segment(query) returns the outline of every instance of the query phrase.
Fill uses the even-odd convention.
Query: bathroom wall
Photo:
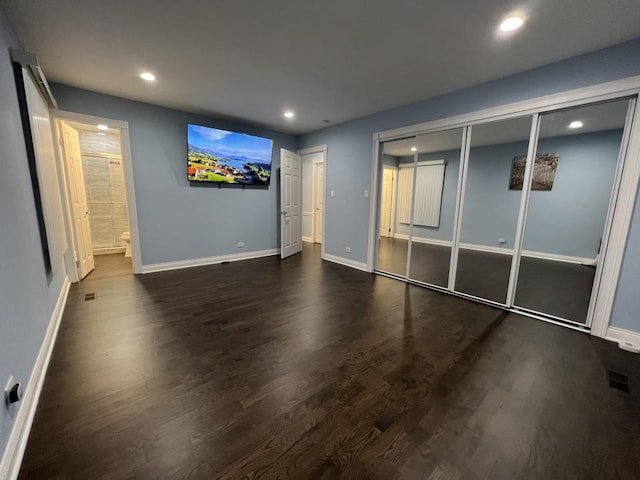
[[[120,149],[120,140],[119,135],[79,129],[80,147],[82,158],[84,182],[88,205],[92,244],[95,253],[100,253],[100,250],[109,249],[120,247],[124,248],[125,244],[121,237],[122,233],[129,230],[129,222],[123,165]]]

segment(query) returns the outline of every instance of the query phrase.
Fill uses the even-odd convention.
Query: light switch
[[[331,190],[330,193],[330,197],[335,197],[335,193],[334,190]]]
[[[364,198],[368,198],[369,196],[369,192],[368,190],[364,190]]]

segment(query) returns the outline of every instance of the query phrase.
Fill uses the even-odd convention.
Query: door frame
[[[129,229],[131,242],[133,273],[138,274],[142,273],[141,246],[139,232],[134,179],[128,122],[55,109],[51,109],[50,113],[53,121],[52,135],[56,146],[56,161],[58,169],[62,205],[64,210],[65,230],[69,248],[64,256],[65,265],[70,281],[74,283],[80,281],[78,269],[75,262],[77,256],[76,249],[76,241],[71,210],[70,193],[67,186],[67,176],[64,164],[64,154],[59,143],[60,132],[58,126],[58,120],[82,123],[93,125],[100,124],[106,125],[110,128],[119,130],[120,136],[122,160],[124,164],[124,175],[129,221]]]
[[[373,140],[369,226],[369,239],[367,261],[367,270],[373,272],[377,255],[378,210],[380,185],[381,143],[413,136],[457,128],[471,127],[477,124],[543,113],[590,103],[611,100],[640,95],[640,75],[623,79],[536,98],[410,126],[374,133]],[[624,162],[617,168],[625,170],[613,195],[609,208],[610,218],[603,235],[609,239],[603,246],[601,254],[602,260],[599,277],[593,282],[591,316],[587,320],[592,336],[606,337],[625,250],[640,179],[640,108],[636,107],[627,137],[626,151],[620,159]],[[576,327],[506,306],[508,310],[583,331],[588,329]],[[436,288],[450,294],[466,298],[480,299],[447,289]],[[494,304],[502,309],[506,305]],[[488,301],[482,301],[491,304],[495,303]]]
[[[324,229],[322,232],[321,241],[319,242],[317,240],[317,211],[318,177],[318,169],[321,164],[324,169],[324,159],[313,161],[312,184],[313,211],[312,212],[312,237],[313,243],[320,243],[320,244],[324,243]],[[324,217],[324,209],[323,211],[323,219]],[[324,226],[324,220],[323,223]]]
[[[383,175],[385,170],[393,170],[393,181],[392,190],[391,194],[392,196],[390,204],[390,227],[389,238],[394,238],[396,231],[396,221],[397,197],[398,193],[397,188],[399,169],[399,167],[390,165],[383,165]],[[381,196],[383,193],[381,190]],[[380,232],[380,229],[377,230]]]
[[[324,200],[323,225],[323,231],[321,247],[321,258],[325,259],[326,253],[326,247],[325,249],[326,241],[327,194],[328,162],[328,148],[326,144],[298,150],[297,153],[302,156],[317,153],[322,153],[323,157],[322,161],[314,161],[313,164],[322,162],[324,166],[324,187],[323,196]],[[315,175],[312,175],[312,187],[313,203],[314,207],[312,219],[312,238],[315,244],[315,187],[316,189],[315,180]],[[313,174],[315,174],[315,165]]]

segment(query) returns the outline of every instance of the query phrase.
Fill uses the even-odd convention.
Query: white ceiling
[[[480,83],[625,41],[640,36],[640,0],[455,0],[320,0],[233,0],[138,0],[134,1],[74,0],[0,0],[25,46],[38,55],[46,75],[52,81],[178,109],[236,119],[290,133],[303,133],[327,126],[325,119],[333,124]],[[514,12],[526,16],[527,22],[521,31],[499,35],[497,25],[502,18]],[[158,82],[150,86],[136,76],[147,68],[157,74]],[[282,117],[282,111],[291,107],[298,114],[292,122]]]

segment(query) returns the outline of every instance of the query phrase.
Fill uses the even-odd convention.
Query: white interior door
[[[315,234],[314,243],[323,243],[323,228],[324,206],[324,163],[314,163],[315,171],[315,197],[314,202],[315,206],[314,215],[315,228],[314,230]]]
[[[382,203],[380,225],[380,235],[382,236],[389,237],[391,233],[392,211],[393,188],[394,176],[394,170],[385,168],[383,171],[382,196]]]
[[[79,278],[83,278],[95,268],[92,246],[89,219],[89,213],[86,196],[78,132],[64,122],[61,122],[62,146],[65,159],[65,164],[73,218],[76,253],[76,262],[79,272]]]
[[[285,258],[302,251],[301,206],[302,178],[301,173],[301,156],[281,148],[280,188],[281,208],[281,258]]]

